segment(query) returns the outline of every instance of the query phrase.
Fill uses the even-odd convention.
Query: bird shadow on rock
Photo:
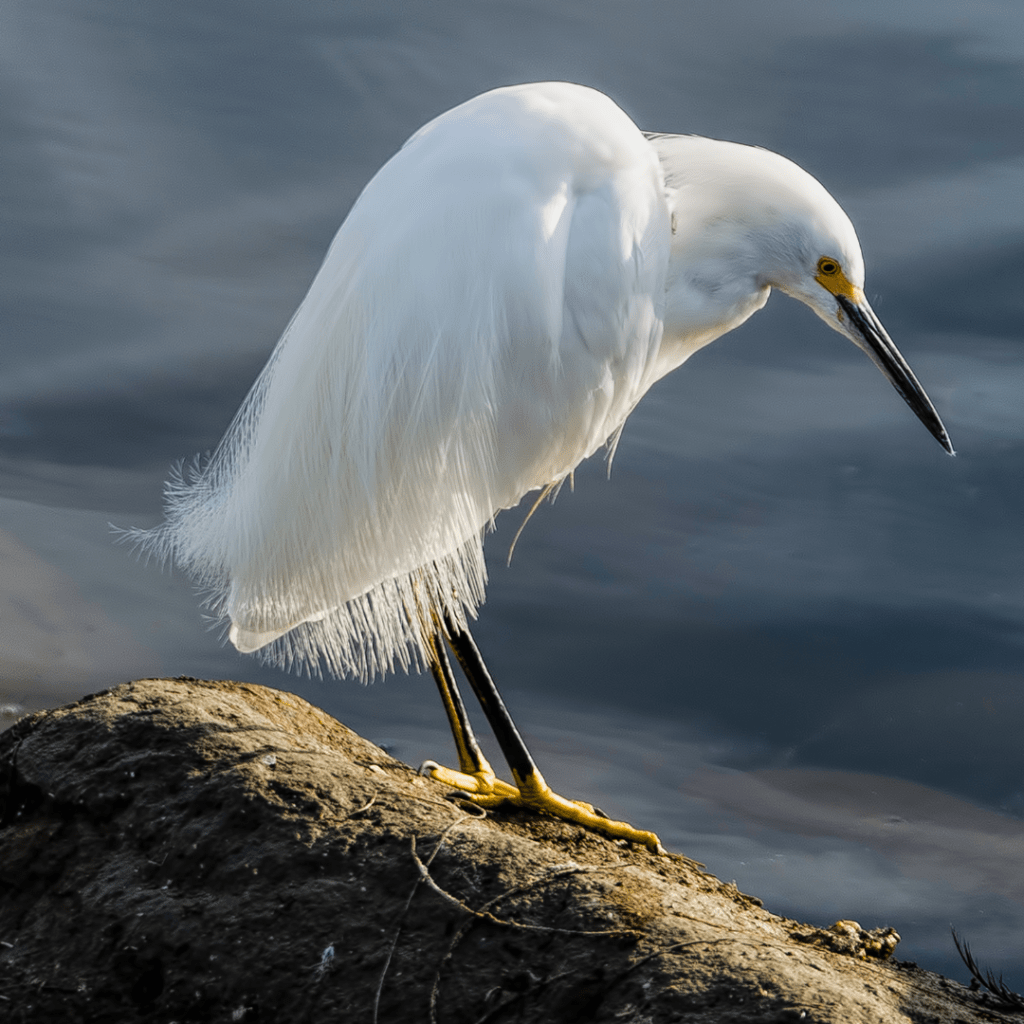
[[[296,696],[248,684],[184,679],[139,680],[24,719],[0,736],[0,1003],[10,1021],[271,1021],[462,1022],[743,1021],[976,1021],[993,1019],[985,995],[891,958],[896,933],[843,921],[824,929],[781,918],[681,855],[658,856],[557,820],[513,809],[482,813]]]

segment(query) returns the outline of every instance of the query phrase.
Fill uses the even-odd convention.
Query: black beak
[[[837,299],[853,330],[854,339],[882,372],[929,431],[951,456],[955,454],[948,435],[936,410],[908,364],[897,348],[872,310],[866,302],[858,304],[843,295],[836,295]]]

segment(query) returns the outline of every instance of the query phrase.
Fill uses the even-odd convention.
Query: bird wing
[[[481,532],[497,511],[565,474],[606,440],[639,398],[658,343],[669,233],[657,159],[634,125],[610,100],[589,89],[559,84],[497,90],[464,104],[421,129],[369,183],[335,237],[319,274],[208,470],[177,494],[169,516],[176,556],[210,584],[233,623],[232,638],[241,649],[257,649],[304,622],[280,651],[281,657],[326,658],[330,669],[370,674],[415,651],[431,608],[473,612],[484,596]]]

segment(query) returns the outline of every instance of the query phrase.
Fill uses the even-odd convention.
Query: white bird
[[[556,489],[583,459],[617,440],[626,418],[654,382],[764,306],[773,287],[798,299],[866,352],[947,451],[953,448],[935,409],[866,301],[861,247],[849,219],[825,188],[793,162],[763,149],[692,136],[644,134],[610,98],[591,89],[563,82],[497,88],[440,115],[415,133],[369,182],[341,226],[307,295],[217,450],[204,468],[169,481],[165,524],[139,536],[144,546],[176,561],[206,589],[236,648],[282,663],[366,678],[400,667],[427,665],[438,683],[457,744],[459,771],[427,763],[434,776],[488,807],[509,800],[660,850],[657,837],[551,793],[509,716],[467,629],[485,595],[484,533],[500,510],[514,506],[529,492]],[[476,743],[444,648],[455,652],[510,764],[514,785],[498,781]]]

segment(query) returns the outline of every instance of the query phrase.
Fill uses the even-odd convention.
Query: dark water
[[[777,910],[825,925],[840,916],[898,928],[902,955],[964,978],[947,935],[953,921],[983,960],[1024,989],[1024,544],[1022,297],[1024,262],[1024,8],[1015,3],[810,5],[792,2],[411,4],[213,0],[203,3],[16,0],[0,10],[0,327],[0,700],[39,707],[131,675],[163,673],[242,678],[294,689],[409,760],[452,755],[431,683],[402,676],[373,687],[289,678],[221,646],[182,579],[137,563],[112,542],[108,526],[155,523],[168,465],[215,444],[302,295],[345,212],[371,173],[427,118],[486,88],[520,81],[567,78],[608,91],[642,127],[730,138],[782,151],[820,177],[853,217],[866,253],[869,297],[939,408],[960,454],[948,459],[863,356],[784,296],[655,387],[626,425],[610,482],[601,463],[582,468],[574,491],[537,511],[506,570],[505,554],[523,513],[505,513],[488,545],[493,581],[476,635],[552,783],[646,827]]]

